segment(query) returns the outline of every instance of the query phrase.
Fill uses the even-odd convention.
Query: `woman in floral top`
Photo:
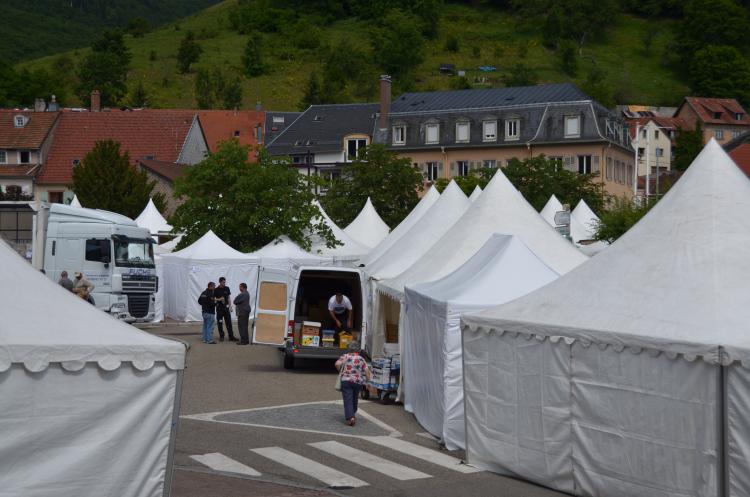
[[[339,369],[341,377],[341,390],[344,406],[346,424],[353,426],[356,421],[357,404],[360,391],[370,377],[370,370],[368,365],[364,358],[359,354],[360,349],[359,342],[351,341],[346,352],[336,362],[337,369]]]

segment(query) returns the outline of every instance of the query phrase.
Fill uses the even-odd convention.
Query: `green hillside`
[[[571,81],[581,84],[594,63],[603,70],[618,102],[667,105],[676,105],[689,89],[663,63],[665,49],[672,39],[671,21],[642,19],[622,14],[600,42],[585,45],[577,52],[578,70],[574,79],[561,70],[559,59],[555,52],[542,46],[540,34],[506,13],[489,7],[477,8],[449,3],[444,8],[437,39],[427,41],[424,61],[415,71],[415,90],[437,90],[455,87],[457,77],[440,75],[438,70],[440,63],[450,63],[466,71],[467,80],[474,87],[502,86],[504,78],[520,60],[536,73],[540,83]],[[193,68],[222,72],[227,76],[242,74],[242,54],[248,38],[231,29],[228,15],[236,1],[229,0],[153,31],[140,38],[126,37],[126,42],[133,56],[127,83],[132,89],[138,80],[144,82],[150,107],[195,107],[194,74],[178,74],[176,54],[181,41],[189,29],[194,33],[204,52]],[[298,108],[311,72],[321,64],[321,50],[300,48],[290,40],[293,33],[283,29],[278,32],[262,34],[264,62],[268,73],[254,78],[242,77],[244,107],[252,109],[259,100],[265,109],[294,110]],[[367,21],[351,18],[325,24],[321,31],[322,45],[335,46],[343,40],[369,54],[371,24]],[[59,67],[59,54],[23,63],[20,68],[33,69]],[[373,68],[364,78],[372,81],[359,98],[377,99],[377,70]],[[81,60],[88,50],[82,49],[64,54],[75,62]],[[458,52],[446,50],[446,42],[450,36],[458,40]],[[646,32],[654,33],[650,49],[645,51],[643,40]],[[483,65],[495,66],[498,71],[482,73],[477,68]],[[72,90],[65,105],[77,105]]]

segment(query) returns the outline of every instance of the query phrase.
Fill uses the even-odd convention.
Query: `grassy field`
[[[425,61],[416,72],[418,90],[435,90],[451,88],[452,77],[438,74],[439,63],[453,63],[457,68],[466,70],[467,79],[478,87],[502,86],[502,77],[520,60],[536,71],[542,83],[572,81],[580,84],[594,61],[606,71],[608,81],[622,100],[632,103],[659,105],[676,105],[688,90],[674,73],[662,67],[661,59],[672,32],[667,23],[624,16],[611,28],[605,41],[585,47],[580,51],[578,76],[572,79],[560,69],[554,53],[541,45],[540,36],[519,25],[515,17],[490,9],[477,9],[456,5],[447,5],[443,16],[439,38],[427,43]],[[229,0],[136,39],[128,36],[126,40],[133,55],[129,80],[132,87],[138,79],[144,82],[152,107],[194,108],[193,74],[182,75],[177,72],[176,54],[180,42],[187,30],[193,30],[204,52],[195,68],[219,68],[226,74],[240,74],[241,57],[247,38],[230,30],[226,14],[235,1]],[[243,78],[244,107],[252,109],[259,100],[265,109],[296,110],[309,75],[320,61],[316,52],[294,48],[282,34],[265,34],[264,52],[268,73],[256,78]],[[368,45],[368,25],[362,21],[346,20],[324,27],[324,37],[329,44],[342,39],[364,47]],[[23,67],[48,67],[57,55],[22,63]],[[643,47],[642,38],[647,29],[656,33],[651,50],[647,53]],[[448,35],[459,39],[459,52],[448,52],[444,46]],[[482,65],[496,66],[497,72],[482,73],[476,68]],[[75,60],[81,59],[87,50],[67,52]],[[378,81],[373,81],[374,92]]]

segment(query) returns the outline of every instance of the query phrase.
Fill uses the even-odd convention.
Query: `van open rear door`
[[[255,316],[252,337],[252,343],[257,344],[284,345],[287,330],[290,301],[290,294],[294,278],[289,271],[261,267],[259,271],[255,310]]]

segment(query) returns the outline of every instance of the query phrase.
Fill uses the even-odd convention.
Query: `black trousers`
[[[231,319],[231,314],[226,306],[221,306],[217,305],[216,312],[219,335],[222,339],[224,336],[224,332],[222,322],[223,320],[226,325],[228,335],[230,338],[234,338],[234,336]]]
[[[249,343],[249,331],[248,333],[249,325],[249,314],[238,313],[237,316],[240,339],[240,343]]]

